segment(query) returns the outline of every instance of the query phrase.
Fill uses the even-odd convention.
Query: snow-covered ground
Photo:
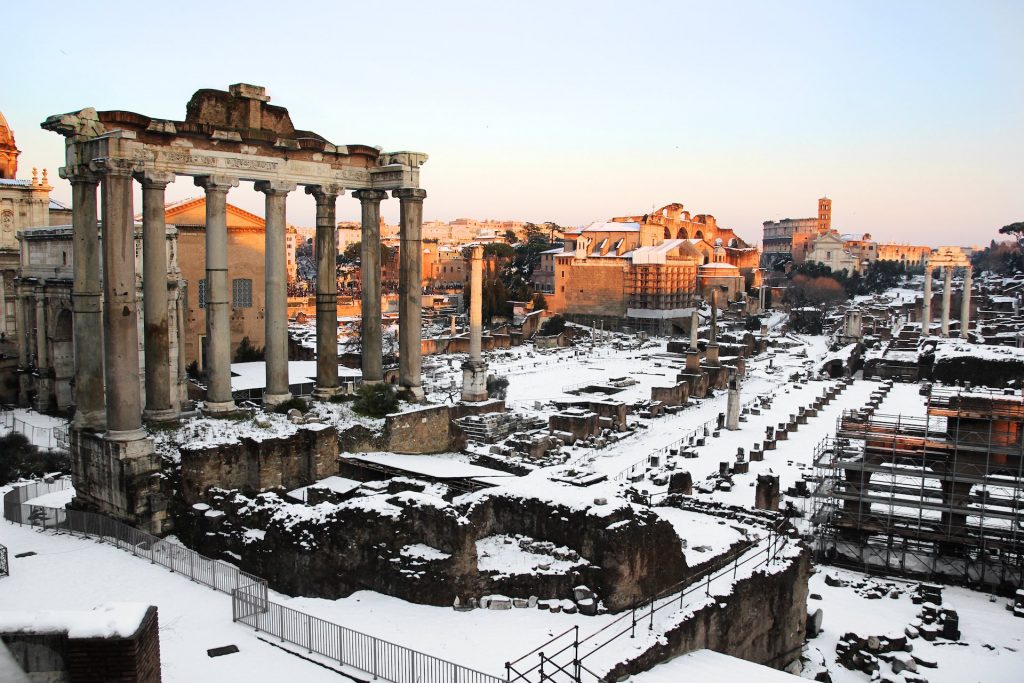
[[[1006,599],[958,587],[943,586],[943,607],[955,609],[959,617],[960,641],[950,641],[939,638],[930,643],[919,637],[909,640],[913,647],[910,654],[934,661],[938,668],[919,667],[918,673],[932,683],[1018,683],[1024,679],[1024,621],[1005,609]],[[850,631],[862,637],[888,635],[903,636],[905,627],[915,621],[922,607],[912,603],[911,596],[915,583],[887,577],[869,577],[860,573],[820,565],[809,581],[810,592],[822,598],[808,600],[808,611],[823,610],[822,634],[809,641],[808,646],[819,650],[827,663],[833,683],[861,683],[871,680],[867,674],[847,669],[835,663],[837,642]],[[877,584],[889,584],[897,588],[897,597],[865,598],[851,585],[844,587],[830,586],[825,583],[826,574],[853,584],[866,581]],[[889,665],[882,662],[882,673],[890,673]]]

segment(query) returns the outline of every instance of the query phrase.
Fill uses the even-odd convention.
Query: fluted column
[[[160,421],[172,420],[178,417],[172,408],[170,360],[168,279],[165,210],[165,192],[167,185],[174,181],[174,174],[146,171],[135,176],[142,186],[143,218],[143,296],[145,379],[145,407],[144,416],[147,420]]]
[[[942,300],[942,306],[941,331],[943,337],[949,337],[949,325],[951,298],[952,280],[952,267],[948,265],[944,267],[944,286]]]
[[[136,283],[132,169],[129,164],[114,159],[96,169],[102,173],[101,191],[102,195],[103,320],[106,337],[104,346],[106,393],[107,438],[117,441],[131,441],[144,438],[139,372],[138,309]]]
[[[97,195],[98,177],[83,169],[78,173],[66,175],[72,186],[73,260],[72,298],[74,330],[75,385],[74,398],[76,408],[74,422],[77,429],[101,431],[105,430],[104,381],[103,357],[104,339],[101,299],[99,230],[97,220]]]
[[[923,297],[922,312],[921,320],[922,324],[922,336],[926,337],[930,335],[930,323],[932,290],[932,284],[933,268],[929,265],[925,265],[925,271]]]
[[[228,285],[227,252],[226,199],[229,190],[238,185],[238,179],[222,176],[203,176],[195,178],[196,185],[206,190],[206,226],[205,231],[206,269],[206,331],[207,335],[206,372],[208,380],[206,395],[206,411],[212,414],[223,414],[233,411],[236,407],[231,394],[230,307]]]
[[[962,339],[967,339],[969,335],[971,294],[972,286],[972,266],[966,266],[965,269],[961,308],[960,335]]]
[[[286,229],[286,195],[295,189],[295,184],[281,181],[262,181],[255,184],[256,189],[266,195],[265,261],[265,357],[266,385],[263,397],[263,405],[272,408],[289,400],[292,396],[289,390],[288,371],[287,286],[286,247],[285,233]]]
[[[380,252],[381,246],[380,223],[380,202],[388,197],[386,192],[374,190],[360,190],[352,194],[361,202],[361,349],[361,360],[362,380],[365,384],[383,381],[382,342],[381,283],[381,271]]]
[[[317,263],[316,315],[317,348],[316,385],[312,396],[319,399],[328,399],[338,393],[337,312],[337,242],[336,199],[344,191],[339,185],[306,186],[305,192],[314,197],[316,204],[316,235],[315,252]]]
[[[424,395],[421,384],[421,335],[422,277],[422,204],[427,192],[417,188],[405,188],[393,191],[393,196],[400,199],[400,241],[399,324],[399,384],[402,392],[409,401],[421,401]]]

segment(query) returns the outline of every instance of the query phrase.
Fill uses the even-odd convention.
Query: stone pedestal
[[[733,431],[739,429],[740,403],[741,398],[738,380],[734,378],[730,380],[727,401],[727,411],[726,415],[725,428]]]
[[[780,499],[780,488],[779,477],[776,475],[762,474],[757,476],[755,499],[755,508],[760,509],[774,511],[778,511]]]
[[[483,362],[469,360],[462,365],[463,372],[462,401],[473,402],[483,401],[488,399],[488,394],[486,385],[488,368],[487,364]]]
[[[719,356],[719,346],[715,343],[709,343],[706,348],[705,353],[705,365],[712,367],[716,367],[720,365]]]
[[[109,516],[151,533],[162,534],[167,516],[165,494],[160,488],[161,459],[155,452],[152,440],[145,438],[128,441],[113,440],[89,431],[73,428],[69,432],[73,479],[76,491],[74,502],[77,507]]]
[[[699,351],[695,348],[691,348],[686,353],[686,360],[685,369],[687,373],[698,373],[700,368],[700,360]]]

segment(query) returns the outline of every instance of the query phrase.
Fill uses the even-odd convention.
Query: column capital
[[[255,190],[263,193],[269,196],[276,195],[286,195],[296,189],[297,185],[291,182],[279,180],[273,180],[269,181],[259,181],[254,184]]]
[[[60,167],[58,170],[59,176],[69,181],[72,185],[79,184],[97,184],[101,181],[101,176],[93,171],[86,165],[77,165],[70,167]]]
[[[313,196],[317,202],[329,201],[338,197],[344,194],[345,190],[343,186],[339,184],[325,184],[321,185],[309,185],[304,188],[305,193]]]
[[[406,201],[411,201],[422,202],[427,196],[426,190],[418,188],[401,188],[393,191],[391,196]]]
[[[205,176],[197,176],[193,179],[195,185],[204,189],[208,192],[227,192],[232,188],[238,186],[239,180],[233,177],[220,175],[209,175]]]
[[[136,169],[136,164],[131,160],[113,157],[105,157],[91,160],[89,163],[89,169],[93,172],[105,176],[125,176],[130,177]]]
[[[144,189],[163,189],[175,180],[175,174],[170,172],[159,172],[151,170],[139,171],[134,173],[134,178],[141,184]]]
[[[358,199],[362,202],[378,202],[388,198],[388,191],[365,189],[363,190],[357,190],[352,193],[352,196]]]

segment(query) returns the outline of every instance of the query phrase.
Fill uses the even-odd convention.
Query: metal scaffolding
[[[838,421],[836,436],[821,443],[815,456],[816,483],[812,521],[816,529],[816,551],[819,561],[855,567],[864,571],[925,577],[1004,589],[1021,587],[1024,571],[1021,538],[1024,527],[1024,398],[1021,394],[972,389],[935,389],[929,393],[926,416],[874,415],[867,411],[845,411]]]

